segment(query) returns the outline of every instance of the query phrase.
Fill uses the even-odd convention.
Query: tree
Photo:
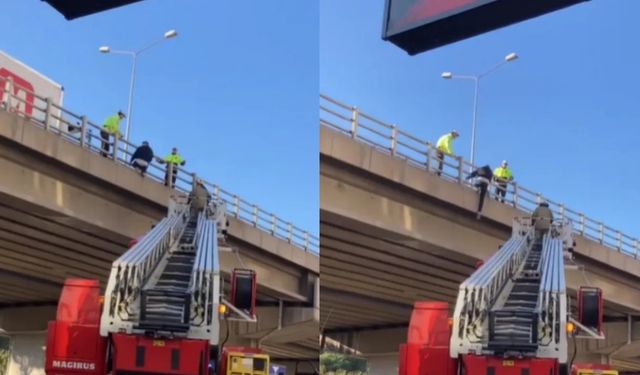
[[[321,373],[334,372],[341,371],[366,373],[367,369],[367,363],[366,359],[356,357],[352,356],[348,356],[336,353],[325,352],[321,354],[320,359]]]

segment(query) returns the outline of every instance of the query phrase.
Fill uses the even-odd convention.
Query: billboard
[[[588,0],[386,0],[383,24],[383,39],[391,42],[412,55],[416,54],[528,19]]]
[[[45,119],[45,114],[42,110],[47,106],[43,98],[49,98],[52,103],[59,107],[55,108],[50,112],[55,117],[60,118],[62,114],[60,109],[63,104],[63,97],[64,91],[62,86],[39,72],[4,52],[0,49],[0,105],[6,106],[9,111],[18,114],[22,116],[34,118],[42,123]],[[52,120],[49,125],[59,128],[59,120]],[[6,94],[11,92],[11,96]]]
[[[41,0],[48,3],[59,12],[68,20],[73,20],[73,19],[100,12],[141,1],[143,0],[63,0]]]

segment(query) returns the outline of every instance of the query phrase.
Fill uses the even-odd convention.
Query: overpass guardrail
[[[58,135],[68,141],[95,153],[101,153],[101,139],[100,132],[103,127],[90,120],[87,116],[77,114],[54,103],[49,99],[38,95],[26,88],[16,86],[11,79],[0,77],[0,108],[28,119],[32,124]],[[201,179],[214,198],[225,203],[227,211],[234,217],[306,251],[319,254],[319,237],[295,226],[290,222],[284,220],[254,204],[249,202],[217,185]],[[118,137],[111,137],[109,159],[131,169],[129,159],[138,146]],[[190,192],[197,175],[181,167],[174,166],[179,170],[174,189],[184,193]],[[165,183],[165,174],[167,167],[161,165],[161,159],[156,156],[147,170],[146,176],[160,183]]]
[[[357,107],[348,105],[326,95],[320,93],[320,124],[349,136],[355,140],[366,143],[378,150],[403,159],[408,163],[432,173],[437,171],[439,161],[435,144],[406,132],[397,126],[378,119],[362,111]],[[569,208],[560,202],[554,201],[515,182],[509,182],[505,203],[530,213],[543,200],[547,201],[555,216],[562,219],[571,221],[576,232],[583,236],[614,250],[635,258],[639,257],[640,244],[638,239],[606,225],[602,222],[588,217],[583,213]],[[466,178],[476,166],[458,156],[444,155],[443,168],[440,177],[473,188],[471,183]],[[495,197],[495,189],[490,188],[487,195]]]

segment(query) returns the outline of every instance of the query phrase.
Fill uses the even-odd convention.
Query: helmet
[[[507,160],[503,160],[501,164],[503,166],[507,166],[508,164]]]

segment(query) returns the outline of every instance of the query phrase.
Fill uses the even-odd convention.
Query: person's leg
[[[108,158],[110,145],[109,144],[109,138],[110,134],[106,131],[101,129],[100,133],[101,139],[101,146],[102,150],[101,155]]]
[[[501,198],[500,199],[501,202],[504,203],[506,195],[507,185],[507,183],[506,182],[502,182],[498,184],[500,188],[499,193]]]
[[[478,208],[478,213],[482,212],[483,207],[485,198],[487,192],[488,186],[486,183],[480,183],[479,186],[480,192]]]
[[[174,168],[172,178],[172,182],[171,187],[174,188],[175,186],[176,181],[177,177],[177,166],[174,166]]]
[[[443,169],[444,163],[444,153],[439,151],[438,151],[436,155],[438,160],[438,170],[437,175],[440,176]]]

